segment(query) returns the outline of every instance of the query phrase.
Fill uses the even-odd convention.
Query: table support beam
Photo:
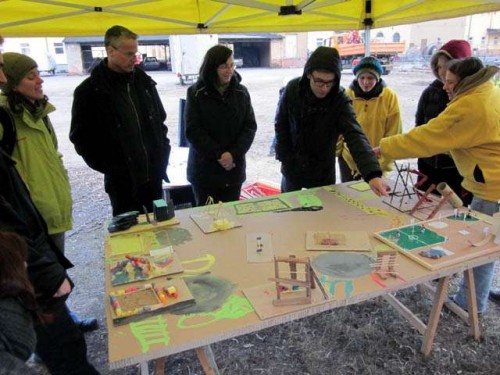
[[[464,277],[466,288],[466,294],[468,306],[467,306],[469,314],[468,315],[470,327],[470,333],[476,341],[480,341],[480,332],[478,314],[475,285],[473,274],[473,269],[468,269],[464,271]]]
[[[201,347],[195,349],[199,360],[206,375],[220,375],[219,370],[215,361],[214,355],[210,345],[205,346]]]
[[[398,300],[391,294],[383,295],[383,299],[389,303],[393,307],[417,330],[423,335],[426,330],[426,325],[403,304]]]
[[[432,349],[432,345],[437,329],[441,312],[445,299],[447,299],[448,285],[451,276],[447,276],[439,279],[437,288],[436,293],[434,296],[433,303],[426,330],[424,335],[421,350],[425,357],[429,356]]]

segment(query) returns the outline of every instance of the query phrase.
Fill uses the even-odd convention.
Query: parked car
[[[244,63],[242,58],[236,58],[235,57],[234,62],[236,68],[240,68],[243,67]]]
[[[156,57],[145,57],[142,62],[142,68],[145,70],[159,70],[161,65],[159,61],[158,61]]]

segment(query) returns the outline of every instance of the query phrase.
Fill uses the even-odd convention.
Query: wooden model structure
[[[448,201],[450,197],[446,194],[442,194],[443,200],[431,193],[436,189],[436,184],[431,184],[425,193],[418,188],[425,183],[428,177],[415,169],[411,168],[410,163],[401,166],[394,162],[395,168],[397,176],[389,199],[383,202],[398,210],[409,214],[423,220],[431,219]],[[420,181],[414,181],[414,175],[420,177]]]
[[[316,281],[322,292],[325,299],[327,299],[328,295],[319,281],[314,271],[311,266],[309,257],[301,258],[296,258],[293,254],[288,257],[274,257],[275,273],[275,278],[269,279],[276,282],[276,286],[277,298],[273,302],[273,306],[279,306],[301,304],[312,304],[312,294],[311,290],[315,288],[315,283]],[[284,263],[289,265],[290,274],[290,278],[284,278],[280,277],[279,267],[279,263]],[[304,264],[304,271],[299,272],[297,269],[297,264]],[[297,277],[299,273],[304,275],[304,279],[300,280]],[[282,294],[284,293],[291,293],[285,299]],[[304,288],[301,290],[298,288]]]
[[[433,208],[429,215],[426,218],[426,220],[432,219],[436,214],[445,204],[449,202],[453,207],[458,208],[462,206],[463,202],[449,186],[446,183],[442,182],[437,185],[432,184],[423,195],[421,195],[419,200],[410,212],[410,215],[413,215],[417,210],[421,210],[423,208],[429,208],[429,205],[423,206],[424,202],[432,202],[428,195],[436,188],[441,195],[441,199],[436,203],[435,203]]]
[[[191,214],[190,216],[192,219],[200,228],[204,233],[209,233],[226,230],[241,226],[239,222],[222,207],[224,203],[220,202],[216,205],[212,197],[208,197],[205,206],[201,212]]]
[[[374,267],[374,272],[378,274],[382,279],[387,279],[388,275],[394,278],[398,277],[398,273],[395,269],[396,265],[397,251],[381,251],[377,253],[377,258],[375,262],[370,266]]]

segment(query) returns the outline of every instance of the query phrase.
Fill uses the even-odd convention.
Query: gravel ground
[[[499,311],[493,304],[481,320],[483,335],[481,342],[474,342],[468,335],[468,328],[452,314],[443,313],[431,357],[425,360],[420,353],[421,335],[383,301],[372,300],[353,306],[345,307],[212,345],[221,374],[241,375],[254,374],[290,375],[363,374],[500,374],[497,357],[500,343]],[[86,77],[72,76],[49,76],[45,78],[44,90],[58,110],[51,117],[58,133],[59,145],[70,176],[74,201],[74,229],[67,234],[67,255],[76,266],[69,272],[77,285],[69,302],[71,308],[83,317],[95,316],[99,319],[100,329],[86,335],[89,358],[102,374],[138,374],[137,366],[110,371],[107,358],[107,333],[104,316],[104,271],[102,246],[105,234],[104,222],[111,217],[109,201],[104,189],[102,176],[88,168],[76,153],[68,138],[73,89]],[[259,128],[253,145],[248,155],[248,181],[266,180],[278,183],[280,179],[279,164],[268,154],[274,131],[273,121],[279,90],[284,80],[301,74],[301,70],[261,69],[241,69],[240,73],[251,94]],[[420,93],[434,77],[423,67],[406,66],[398,68],[384,79],[399,95],[406,130],[413,127],[415,110]],[[173,145],[177,144],[179,98],[185,97],[186,88],[178,84],[175,76],[170,72],[152,72],[152,76],[157,81],[160,94],[168,113],[169,136]],[[166,374],[203,374],[193,350],[168,357]],[[397,295],[425,322],[431,307],[431,300],[411,288]],[[342,85],[347,86],[352,78],[351,72],[344,72]]]

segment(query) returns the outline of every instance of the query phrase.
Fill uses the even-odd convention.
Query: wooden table
[[[190,276],[206,273],[228,280],[235,285],[231,295],[234,304],[239,304],[239,316],[231,313],[224,314],[217,312],[189,315],[161,314],[154,323],[147,323],[149,332],[158,332],[154,339],[141,337],[131,325],[113,327],[108,301],[107,306],[109,360],[112,370],[140,362],[143,375],[147,373],[147,361],[157,359],[157,373],[162,373],[163,357],[187,350],[195,349],[206,374],[219,374],[210,348],[210,344],[336,308],[378,297],[382,297],[409,321],[424,337],[421,352],[429,356],[444,302],[470,325],[470,333],[477,341],[480,335],[471,268],[500,259],[500,248],[491,242],[477,250],[477,257],[432,272],[403,255],[398,255],[398,271],[401,277],[396,279],[389,278],[383,287],[368,277],[348,279],[353,292],[340,291],[326,300],[316,300],[310,305],[286,306],[277,315],[261,320],[256,312],[250,309],[242,291],[269,284],[269,278],[274,277],[274,263],[248,263],[247,258],[247,234],[268,233],[272,236],[272,245],[275,256],[315,257],[321,253],[305,250],[305,231],[342,231],[363,230],[371,233],[408,224],[412,218],[384,204],[369,191],[356,190],[346,184],[270,197],[259,198],[241,202],[257,204],[276,197],[294,206],[299,206],[302,198],[310,198],[313,193],[316,199],[320,199],[324,207],[322,211],[264,212],[233,216],[241,223],[241,227],[205,235],[189,216],[203,211],[204,207],[177,211],[175,216],[181,224],[170,228],[176,231],[178,239],[172,240],[173,247],[183,262],[184,273],[176,277]],[[433,305],[427,324],[423,322],[394,297],[394,292],[414,286],[435,292]],[[447,300],[448,281],[451,275],[463,271],[470,289],[468,314]],[[369,236],[374,253],[388,246]],[[110,286],[109,274],[106,270],[106,292],[116,289]],[[427,283],[435,279],[440,279],[434,291]],[[235,215],[234,203],[225,206],[227,211]],[[148,227],[148,231],[159,231],[165,228]],[[109,255],[109,237],[105,254]]]

